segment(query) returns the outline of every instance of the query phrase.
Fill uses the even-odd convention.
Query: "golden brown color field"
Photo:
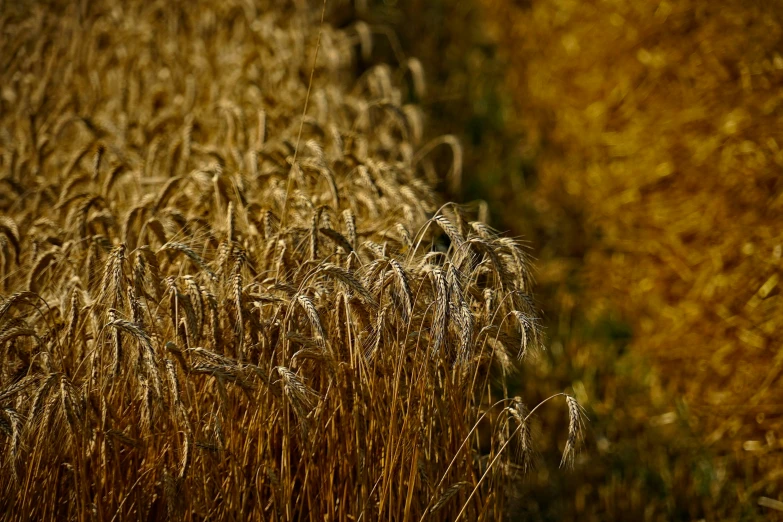
[[[711,518],[752,516],[737,506],[765,504],[755,512],[769,517],[783,499],[781,487],[780,407],[782,352],[777,339],[782,323],[778,286],[783,248],[780,171],[783,166],[781,113],[783,4],[779,2],[716,2],[548,1],[512,2],[485,0],[489,32],[496,36],[508,60],[507,87],[518,109],[517,131],[524,134],[525,156],[535,164],[535,174],[517,197],[536,220],[516,220],[518,230],[534,235],[533,228],[544,228],[538,250],[541,285],[563,280],[572,272],[577,287],[560,289],[561,312],[577,307],[591,322],[614,313],[629,324],[632,335],[628,349],[650,360],[667,392],[683,400],[680,407],[713,464],[701,487],[683,478],[695,469],[681,471],[682,489],[708,492],[706,505],[691,514]],[[673,463],[676,468],[697,467],[691,459]]]
[[[780,47],[781,2],[476,1],[454,2],[399,0],[396,9],[378,8],[378,18],[391,18],[407,50],[420,57],[432,79],[424,105],[437,120],[433,126],[461,134],[465,147],[466,198],[488,197],[496,226],[508,227],[530,241],[550,349],[512,385],[530,394],[572,385],[589,412],[589,447],[574,474],[550,474],[546,468],[528,475],[521,492],[521,511],[527,520],[768,520],[781,509],[778,378],[781,361],[777,345],[779,248],[778,215]]]
[[[374,33],[364,24],[348,24],[342,31],[318,22],[320,9],[287,3],[197,2],[53,2],[4,4],[0,21],[0,294],[0,511],[10,520],[499,520],[518,479],[529,467],[537,441],[533,413],[557,410],[567,426],[544,439],[560,443],[563,464],[572,460],[582,432],[582,414],[575,398],[554,392],[556,403],[531,403],[509,394],[507,379],[541,343],[540,325],[531,295],[528,253],[517,241],[497,235],[468,208],[441,204],[432,187],[443,176],[459,189],[461,148],[450,136],[423,143],[421,110],[407,101],[425,88],[419,62],[412,60],[360,70],[359,61],[372,58]],[[432,160],[443,149],[449,161]]]

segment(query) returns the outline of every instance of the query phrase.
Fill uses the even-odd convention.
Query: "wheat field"
[[[542,345],[543,335],[532,293],[532,268],[526,247],[486,226],[482,208],[443,203],[433,188],[442,178],[458,188],[461,180],[461,145],[451,136],[425,140],[423,111],[409,102],[427,87],[420,63],[414,59],[362,68],[378,35],[361,21],[336,30],[320,4],[197,0],[193,2],[70,2],[3,3],[0,25],[0,210],[0,510],[8,520],[500,520],[510,491],[535,460],[534,414],[539,407],[560,409],[569,429],[557,434],[564,466],[572,461],[583,432],[583,411],[571,395],[555,394],[551,403],[530,404],[509,394],[508,380]],[[433,161],[435,149],[451,153],[449,162]]]

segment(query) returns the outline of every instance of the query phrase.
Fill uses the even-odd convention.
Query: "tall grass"
[[[496,520],[502,517],[509,487],[533,462],[532,416],[538,407],[508,395],[506,380],[518,363],[541,347],[542,334],[530,291],[532,280],[527,253],[517,241],[501,237],[457,204],[441,205],[426,179],[450,172],[453,184],[459,183],[459,146],[451,137],[423,144],[420,109],[405,103],[407,90],[423,83],[416,62],[371,68],[356,77],[356,53],[372,51],[363,25],[340,30],[318,23],[319,11],[291,5],[196,1],[181,5],[166,2],[12,5],[2,11],[1,121],[0,324],[0,511],[17,520]],[[562,435],[564,464],[572,458],[583,431],[580,408],[572,397],[564,396],[570,429]],[[427,152],[442,142],[455,152],[452,165],[434,164]]]

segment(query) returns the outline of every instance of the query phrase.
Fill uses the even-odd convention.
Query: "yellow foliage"
[[[652,359],[665,382],[685,397],[692,412],[703,421],[700,428],[708,449],[735,462],[751,463],[756,469],[735,485],[740,499],[780,495],[780,445],[783,351],[778,337],[783,321],[779,281],[783,251],[783,124],[783,2],[689,1],[685,2],[614,0],[512,2],[484,0],[492,31],[502,41],[511,64],[507,78],[537,163],[537,181],[531,193],[524,195],[551,229],[578,230],[559,237],[581,236],[584,245],[581,274],[586,287],[582,297],[596,316],[608,308],[619,309],[633,328],[632,349]],[[542,256],[541,276],[560,274],[561,258]],[[544,250],[567,251],[568,245],[543,245]]]

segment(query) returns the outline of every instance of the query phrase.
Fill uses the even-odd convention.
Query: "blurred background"
[[[559,442],[538,434],[539,464],[515,490],[514,520],[775,520],[783,515],[781,451],[781,322],[779,279],[783,250],[782,191],[783,143],[783,3],[778,1],[488,0],[367,0],[347,3],[330,14],[337,25],[363,20],[373,38],[373,54],[362,66],[418,58],[424,67],[427,90],[419,101],[428,116],[427,135],[456,134],[464,148],[463,184],[441,189],[459,202],[487,201],[493,227],[526,239],[537,264],[537,297],[547,324],[548,350],[521,371],[515,391],[530,404],[564,389],[575,394],[589,415],[587,441],[574,470],[559,470]],[[564,419],[544,412],[541,421],[550,427]],[[444,165],[451,165],[450,151],[444,150]]]

